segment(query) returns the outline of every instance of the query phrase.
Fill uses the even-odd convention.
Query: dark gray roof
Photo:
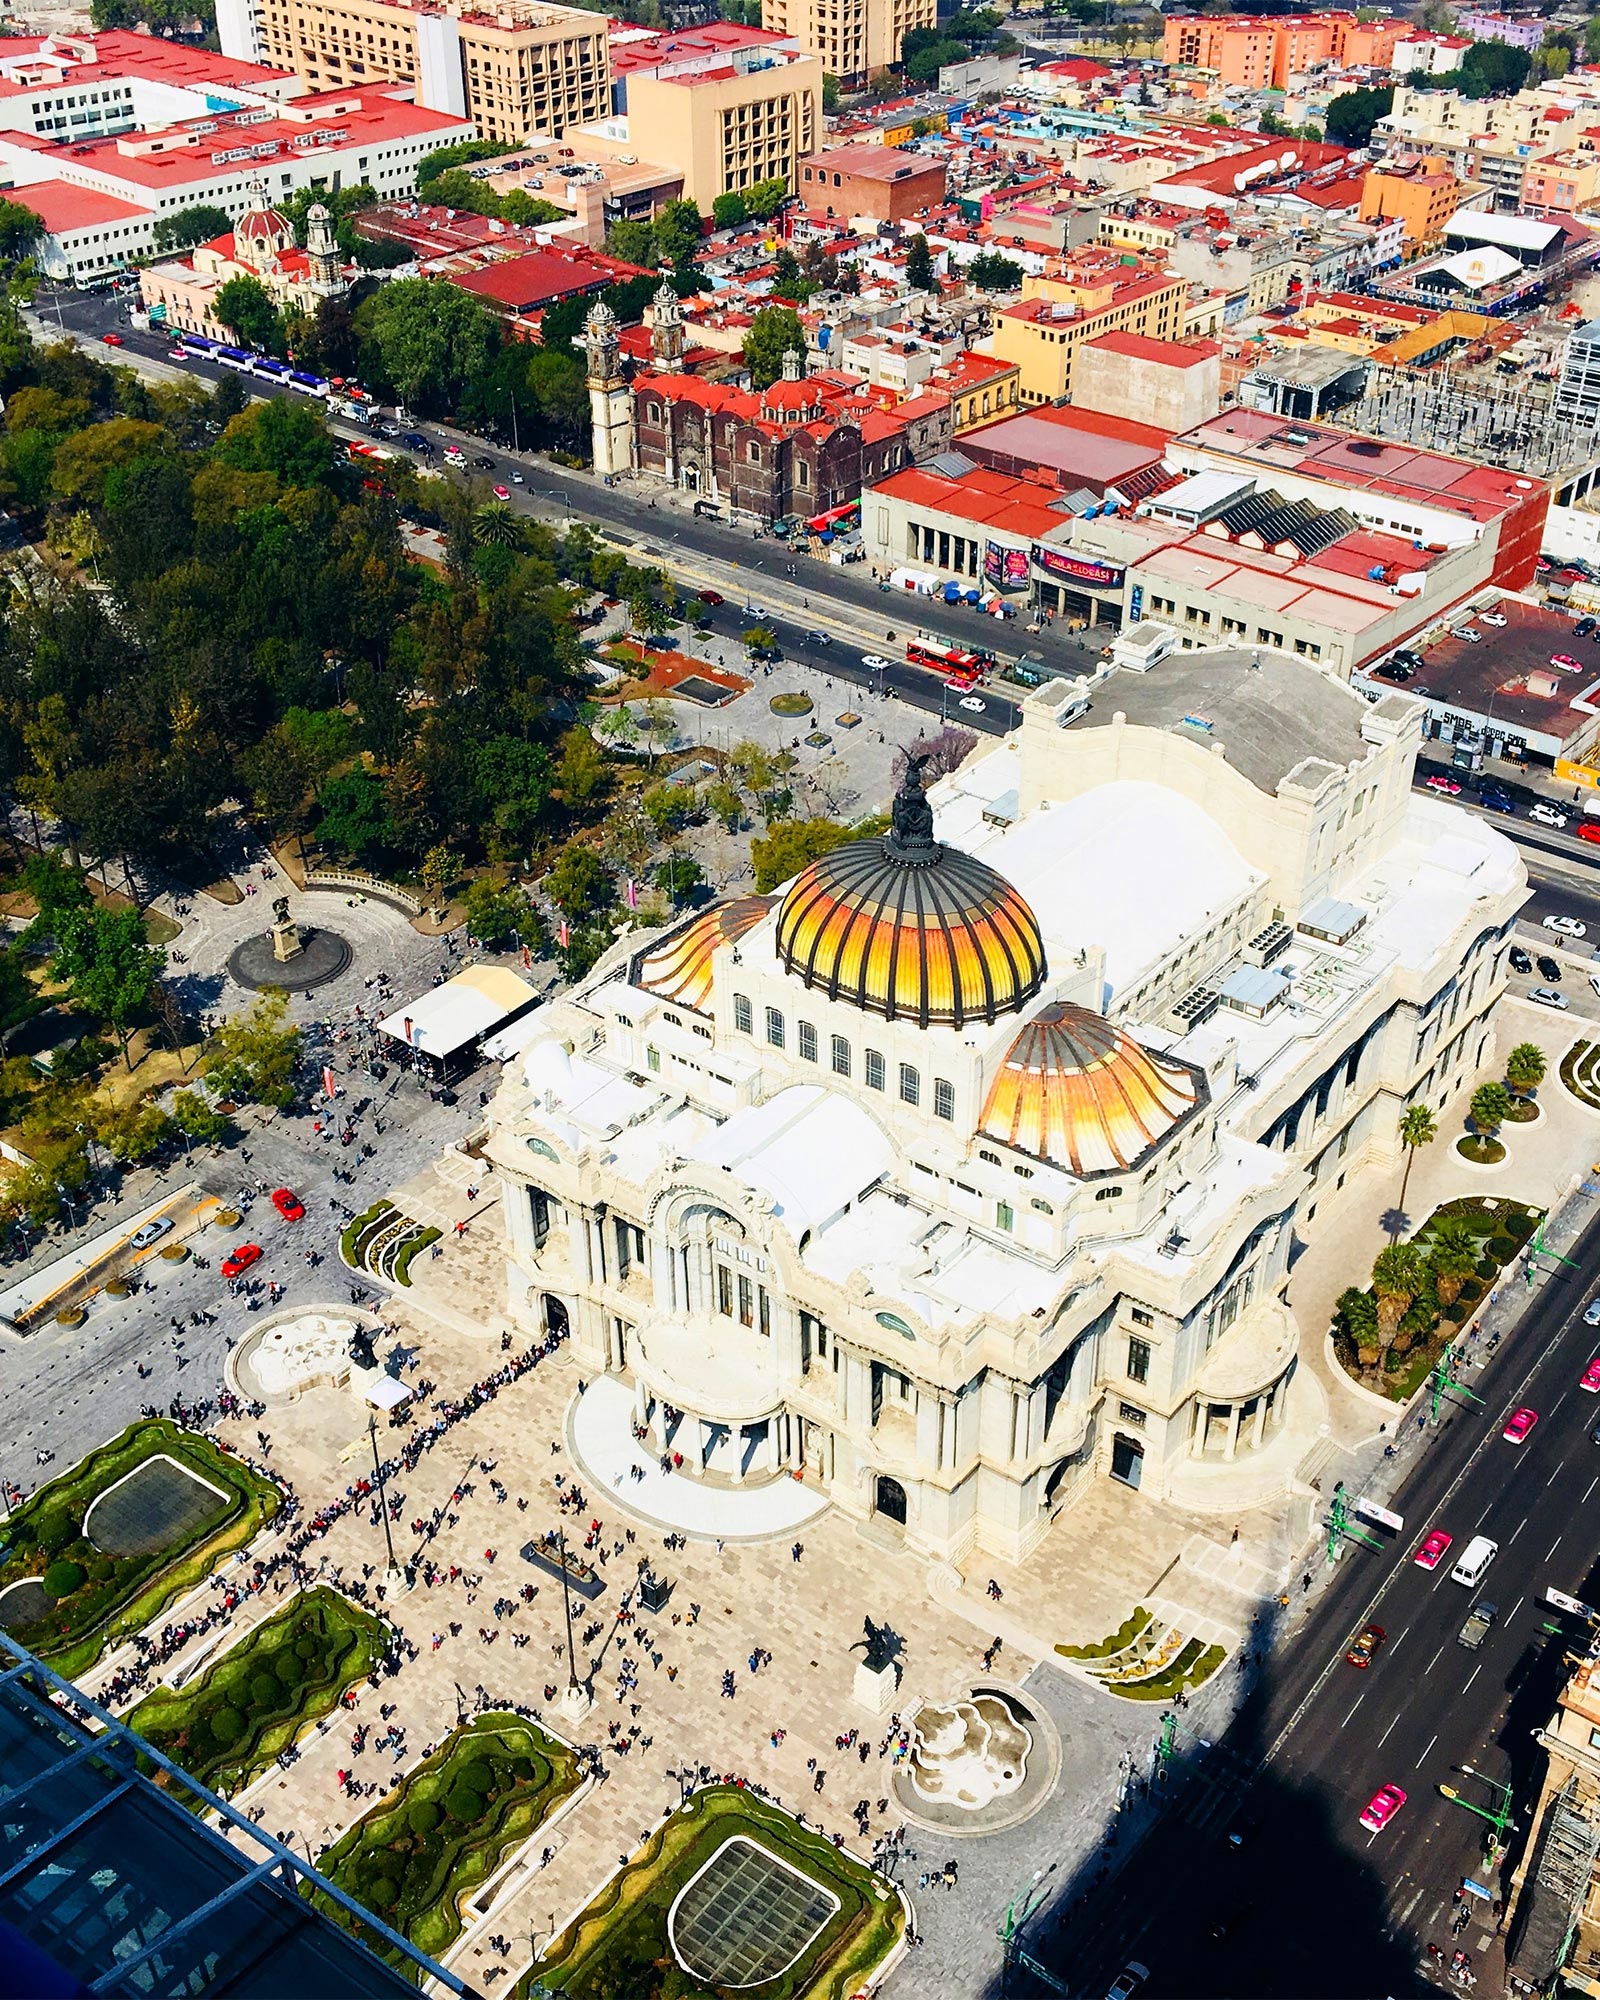
[[[1369,754],[1360,729],[1368,706],[1359,694],[1306,661],[1265,648],[1172,653],[1146,672],[1120,669],[1092,689],[1086,726],[1103,726],[1120,710],[1132,725],[1183,732],[1188,738],[1223,743],[1228,763],[1262,791],[1274,794],[1285,777],[1308,758],[1319,758],[1340,767]]]

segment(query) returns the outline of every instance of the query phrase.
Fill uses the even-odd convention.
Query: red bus
[[[932,669],[950,682],[970,687],[980,683],[986,663],[977,653],[953,647],[946,647],[914,641],[907,644],[906,655],[908,663]]]

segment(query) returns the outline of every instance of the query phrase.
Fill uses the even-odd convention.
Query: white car
[[[865,667],[874,671],[887,669],[891,666],[892,662],[883,656],[875,654],[863,654],[861,658],[861,664]]]
[[[1542,919],[1542,929],[1581,939],[1586,935],[1586,926],[1584,922],[1565,914],[1551,914]]]
[[[1530,989],[1527,998],[1534,1003],[1563,1011],[1568,1010],[1570,1004],[1566,996],[1554,988],[1547,986],[1538,986]]]
[[[1480,611],[1476,615],[1480,623],[1495,627],[1503,627],[1508,623],[1504,614],[1496,611]]]
[[[984,701],[978,697],[969,695],[961,699],[958,705],[963,710],[980,713],[985,711],[986,705]]]
[[[1555,828],[1564,828],[1567,824],[1567,815],[1556,808],[1541,802],[1530,808],[1528,818],[1533,822]]]

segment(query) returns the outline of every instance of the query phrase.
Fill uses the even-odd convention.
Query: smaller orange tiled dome
[[[1191,1066],[1152,1053],[1099,1014],[1068,1002],[1047,1006],[1017,1034],[988,1093],[979,1126],[980,1133],[1061,1166],[1084,1179],[1136,1167],[1207,1099],[1204,1076]]]
[[[754,895],[734,899],[706,910],[635,958],[630,969],[630,983],[699,1012],[709,1013],[713,989],[713,955],[720,946],[736,940],[761,920],[776,901],[774,897]]]

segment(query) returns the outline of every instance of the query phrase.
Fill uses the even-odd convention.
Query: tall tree
[[[275,352],[282,347],[282,323],[278,312],[261,281],[247,273],[227,280],[218,290],[212,307],[217,321],[232,333],[240,344],[265,352]]]
[[[766,306],[757,310],[743,341],[743,358],[756,389],[764,389],[782,376],[785,355],[793,350],[803,356],[806,350],[804,329],[797,313],[790,306]]]
[[[1437,1135],[1437,1124],[1431,1110],[1425,1103],[1408,1104],[1399,1121],[1399,1135],[1401,1144],[1405,1151],[1405,1164],[1398,1206],[1403,1214],[1410,1174],[1420,1147],[1432,1142]]]
[[[138,910],[114,910],[102,905],[69,914],[59,926],[53,966],[76,1002],[109,1025],[117,1036],[127,1068],[132,1071],[130,1048],[133,1025],[148,1004],[162,961],[161,954],[150,946]]]
[[[1400,1321],[1423,1290],[1427,1279],[1426,1265],[1422,1252],[1413,1244],[1393,1244],[1378,1253],[1373,1266],[1373,1287],[1377,1298],[1379,1330],[1384,1344],[1392,1342]]]

